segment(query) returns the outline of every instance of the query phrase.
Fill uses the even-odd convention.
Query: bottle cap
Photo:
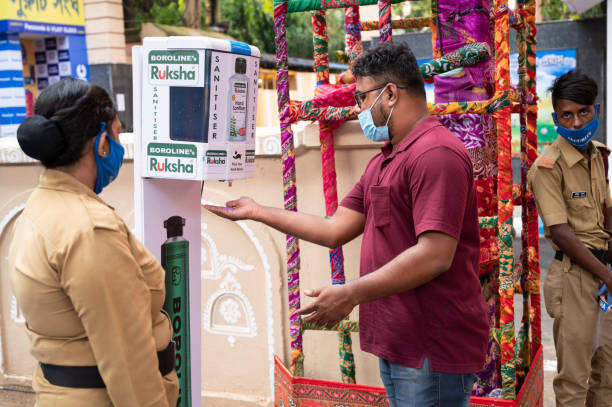
[[[164,221],[164,227],[167,231],[167,238],[169,238],[183,235],[183,227],[185,224],[185,219],[179,216],[173,216]]]
[[[239,74],[246,74],[247,67],[247,63],[246,59],[242,58],[238,57],[240,58],[236,58],[235,63],[235,72]]]

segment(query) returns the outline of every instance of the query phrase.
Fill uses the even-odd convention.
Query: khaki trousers
[[[56,386],[48,382],[43,375],[40,366],[38,364],[33,380],[33,388],[36,393],[36,402],[35,407],[115,407],[111,401],[105,388],[87,389],[71,388]],[[163,380],[168,400],[168,405],[172,407],[176,406],[179,391],[178,384],[178,378],[174,370],[165,376],[164,375]]]
[[[554,320],[553,331],[557,360],[557,374],[554,379],[553,384],[557,407],[612,407],[612,311],[607,314],[599,313],[597,295],[602,282],[592,274],[570,261],[565,255],[562,261],[553,259],[544,283],[544,295],[546,310]]]

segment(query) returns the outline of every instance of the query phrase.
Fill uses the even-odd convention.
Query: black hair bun
[[[66,146],[66,142],[65,138],[56,124],[56,123],[40,115],[34,115],[27,118],[22,122],[17,131],[17,140],[22,150],[30,157],[45,163],[51,162],[65,151]]]

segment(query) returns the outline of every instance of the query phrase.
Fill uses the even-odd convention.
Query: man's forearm
[[[260,206],[258,212],[253,216],[253,220],[261,222],[285,234],[291,235],[303,240],[309,241],[316,244],[328,247],[335,247],[335,236],[331,222],[327,219],[318,216],[266,206]]]
[[[442,246],[446,243],[418,244],[402,252],[391,261],[372,273],[348,283],[351,295],[356,304],[371,301],[410,290],[422,286],[445,272],[450,268],[456,247],[456,240],[448,243],[449,248],[440,247],[436,251],[436,245]]]

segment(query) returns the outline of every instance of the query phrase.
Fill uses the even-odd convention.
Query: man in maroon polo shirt
[[[316,300],[299,311],[308,322],[331,326],[345,317],[359,304],[360,341],[362,349],[379,357],[381,375],[391,406],[449,406],[468,406],[476,372],[484,365],[488,328],[484,301],[478,280],[479,242],[476,195],[470,157],[461,142],[428,113],[423,80],[414,56],[406,44],[389,42],[371,48],[355,61],[352,71],[357,80],[355,96],[360,123],[366,136],[375,141],[386,141],[379,154],[372,158],[360,180],[342,201],[335,215],[330,219],[263,206],[246,197],[225,204],[231,209],[207,206],[214,213],[233,220],[250,219],[260,221],[290,235],[332,248],[347,243],[363,233],[360,272],[360,278],[343,285],[334,285],[304,292]]]

